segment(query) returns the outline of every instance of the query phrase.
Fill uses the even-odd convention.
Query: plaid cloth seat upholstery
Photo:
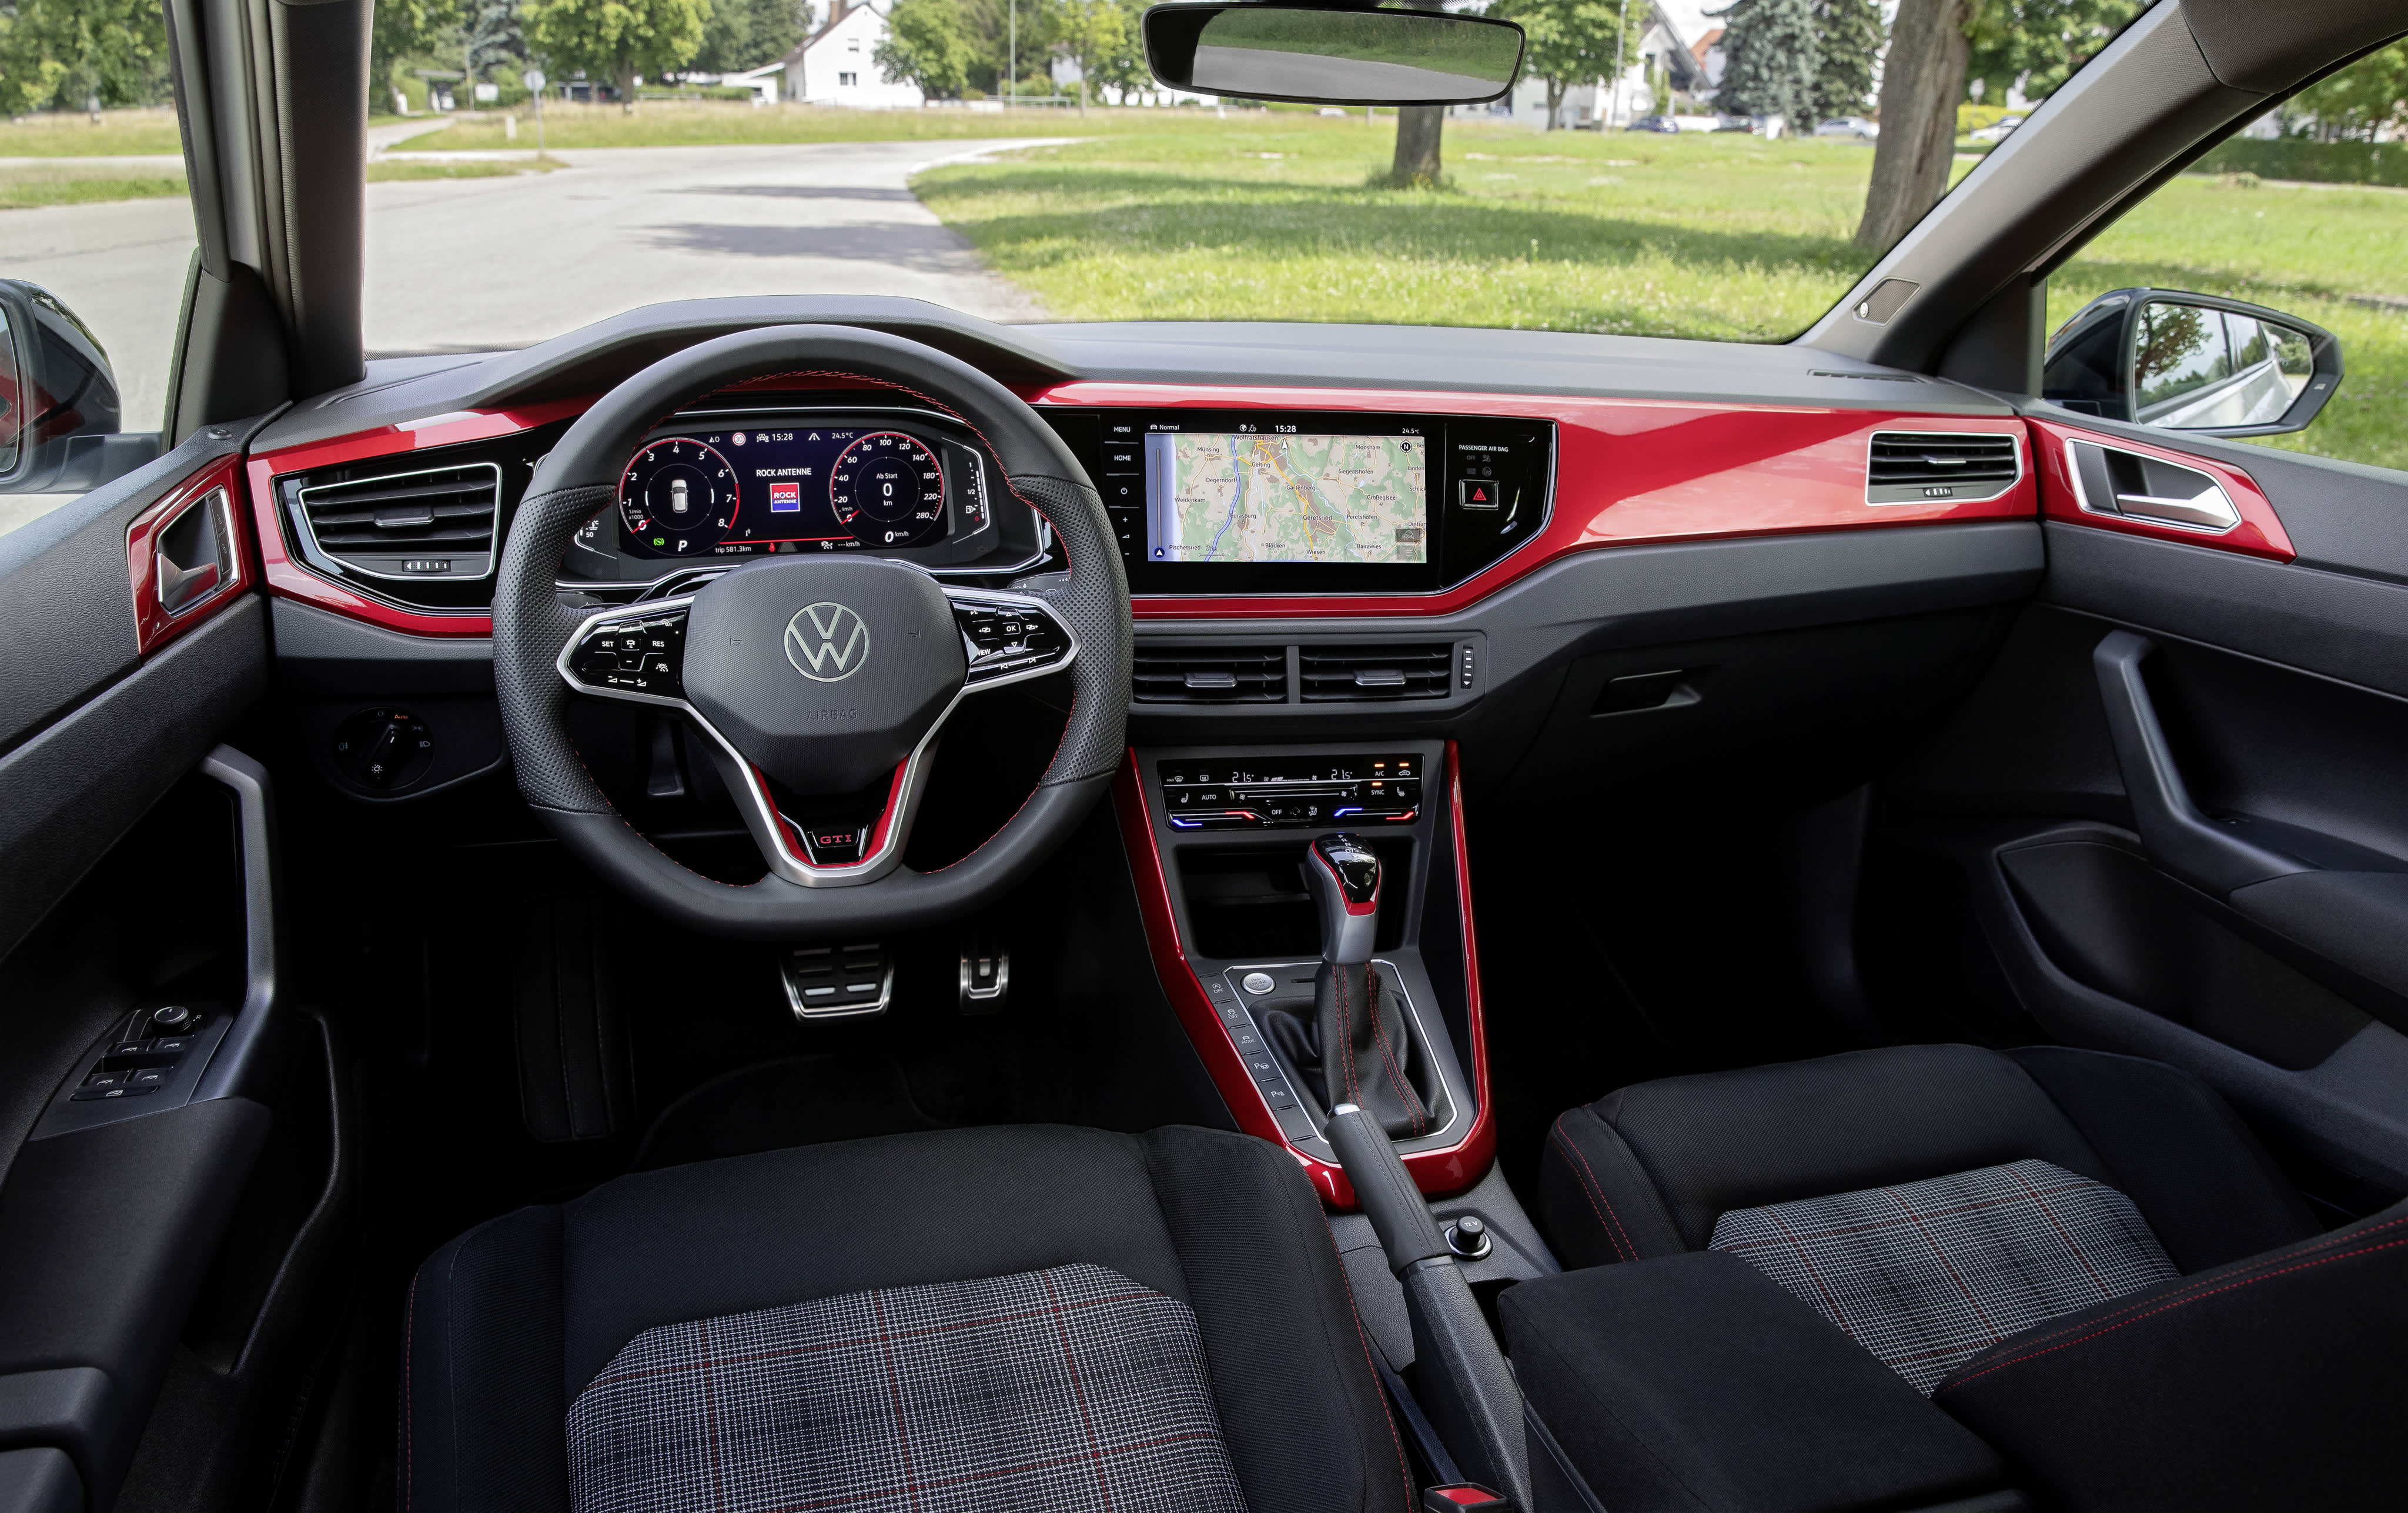
[[[1014,1509],[1238,1512],[1245,1506],[1211,1394],[1197,1318],[1189,1306],[1098,1265],[1076,1264],[985,1279],[862,1291],[797,1304],[652,1328],[626,1345],[576,1399],[566,1420],[573,1502],[580,1513],[648,1513],[652,1510]]]
[[[2130,1200],[2114,1189],[2036,1158],[1921,1181],[1727,1212],[1715,1221],[1709,1247],[1742,1257],[1821,1313],[1926,1395],[1958,1364],[2006,1337],[2069,1313],[2175,1278],[2177,1271]]]

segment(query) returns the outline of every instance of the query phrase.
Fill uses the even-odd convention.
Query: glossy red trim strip
[[[128,524],[127,558],[139,655],[145,656],[210,618],[259,582],[238,505],[241,479],[239,458],[227,456],[187,480]],[[222,487],[227,494],[228,547],[233,555],[232,569],[209,594],[179,614],[171,617],[160,604],[155,587],[158,557],[157,537],[186,507]]]
[[[514,434],[584,411],[595,400],[591,396],[496,411],[459,411],[400,426],[391,426],[258,454],[248,462],[251,512],[270,593],[388,628],[422,636],[483,638],[492,635],[490,615],[482,612],[446,613],[408,608],[307,568],[288,543],[272,485],[279,476],[373,458],[405,456],[414,452]]]
[[[1354,1195],[1341,1167],[1316,1159],[1288,1143],[1183,950],[1135,752],[1131,750],[1114,780],[1113,795],[1156,974],[1213,1082],[1243,1131],[1283,1146],[1299,1162],[1326,1203],[1340,1209],[1354,1207]],[[1461,787],[1456,747],[1450,740],[1447,748],[1457,895],[1463,930],[1468,1023],[1472,1042],[1472,1083],[1477,1108],[1471,1127],[1456,1146],[1404,1155],[1405,1166],[1424,1193],[1440,1197],[1476,1185],[1493,1161],[1495,1140],[1483,1009],[1461,813]]]
[[[1025,392],[1032,402],[1046,407],[1262,408],[1444,413],[1554,420],[1558,427],[1555,492],[1550,521],[1539,535],[1461,585],[1428,594],[1144,598],[1133,606],[1138,619],[1451,613],[1570,554],[1598,548],[1734,537],[2035,516],[2038,508],[2031,467],[2003,497],[1981,502],[1870,506],[1864,501],[1870,433],[1879,430],[1975,432],[2029,438],[2020,418],[1947,417],[1896,411],[1466,393],[1074,382]]]
[[[2030,422],[2042,465],[2042,510],[2047,519],[2290,562],[2297,553],[2270,500],[2246,472],[2224,463],[2170,448],[2036,419]],[[2204,472],[2217,480],[2241,514],[2241,523],[2229,531],[2213,534],[2085,511],[2079,505],[2065,443],[2075,439],[2160,459]]]

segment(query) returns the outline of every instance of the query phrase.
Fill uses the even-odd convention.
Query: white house
[[[1725,29],[1720,19],[1708,13],[1722,8],[1728,0],[1630,0],[1631,5],[1645,5],[1651,13],[1648,25],[1627,61],[1620,80],[1602,78],[1574,85],[1563,95],[1555,123],[1557,129],[1594,129],[1602,124],[1623,126],[1652,110],[1656,84],[1668,79],[1675,92],[1694,99],[1710,94],[1721,79],[1725,59],[1719,44]],[[1491,105],[1455,108],[1455,114],[1484,118],[1504,118],[1538,128],[1545,126],[1546,94],[1544,80],[1524,75],[1506,100]]]
[[[924,93],[910,81],[889,83],[882,78],[875,59],[876,49],[886,36],[886,13],[875,0],[848,5],[845,0],[831,0],[827,22],[783,59],[785,98],[793,102],[867,108],[917,108],[924,103]]]

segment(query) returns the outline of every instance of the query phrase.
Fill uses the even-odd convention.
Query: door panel
[[[2136,426],[2040,425],[2048,575],[1981,685],[1942,731],[1898,767],[1885,786],[1865,936],[1867,952],[1915,964],[1920,977],[1874,969],[1898,1011],[1911,992],[1986,1006],[1956,1017],[2005,1040],[2037,1037],[2156,1058],[2194,1070],[2228,1094],[2317,1192],[2344,1211],[2408,1188],[2408,476],[2204,439],[2176,445]],[[2229,479],[2245,524],[2261,503],[2272,518],[2216,538],[2100,517],[2072,503],[2062,439],[2079,433]],[[1994,965],[1900,944],[1912,932],[1970,935]],[[1900,879],[1928,878],[1936,864],[1956,881],[1911,899]]]

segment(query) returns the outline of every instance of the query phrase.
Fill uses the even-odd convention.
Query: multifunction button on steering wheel
[[[1132,644],[1125,578],[1097,495],[1054,431],[1009,390],[953,358],[905,339],[846,327],[785,326],[719,338],[652,365],[604,396],[540,465],[506,543],[494,596],[495,685],[522,792],[547,825],[578,854],[638,899],[708,933],[790,939],[929,924],[973,910],[1018,879],[1077,825],[1122,758]],[[660,417],[731,384],[766,377],[881,383],[962,419],[982,441],[1012,492],[1046,516],[1069,558],[1068,577],[1036,594],[946,585],[910,565],[866,555],[777,555],[734,569],[691,593],[578,616],[559,604],[553,578],[575,530],[611,502],[627,455]],[[705,737],[768,868],[759,883],[735,887],[699,876],[666,857],[618,816],[570,746],[565,714],[572,693],[674,708]],[[1068,671],[1073,707],[1055,759],[1014,817],[967,859],[929,874],[901,866],[936,739],[962,701],[994,687]]]

